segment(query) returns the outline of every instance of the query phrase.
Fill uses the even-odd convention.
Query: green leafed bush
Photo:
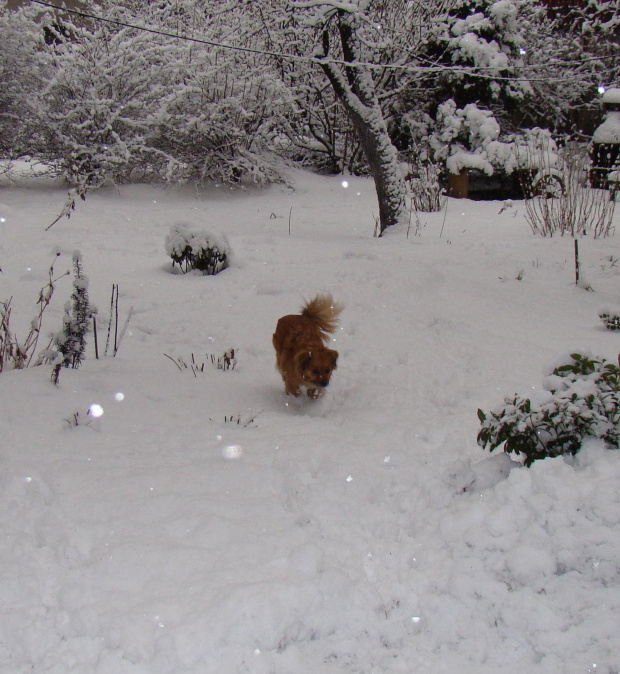
[[[524,455],[526,467],[540,459],[578,453],[585,437],[594,437],[604,440],[609,447],[618,448],[620,441],[620,367],[603,359],[575,353],[570,355],[570,361],[555,368],[544,382],[544,395],[536,402],[517,394],[511,398],[505,398],[503,407],[487,413],[479,409],[478,414],[481,426],[477,439],[479,445],[492,451],[502,445],[505,452]]]
[[[599,316],[606,328],[612,331],[620,330],[620,316],[616,312],[604,311],[599,312]]]

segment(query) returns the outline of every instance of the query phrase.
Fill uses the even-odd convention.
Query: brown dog
[[[325,346],[336,329],[338,317],[344,307],[334,302],[330,294],[317,296],[303,306],[300,315],[288,315],[279,319],[272,341],[276,352],[276,365],[284,381],[286,393],[298,396],[303,385],[306,389],[308,398],[318,398],[328,385],[333,371],[337,367],[338,352]]]

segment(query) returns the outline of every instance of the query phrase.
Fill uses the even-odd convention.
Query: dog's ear
[[[328,349],[328,352],[332,360],[333,364],[333,369],[337,369],[337,362],[339,354],[336,350]]]

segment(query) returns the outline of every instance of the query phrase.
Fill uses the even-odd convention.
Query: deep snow
[[[603,329],[598,309],[620,304],[619,238],[580,241],[582,271],[594,292],[574,286],[572,239],[533,237],[521,203],[450,201],[445,213],[421,214],[421,231],[391,228],[381,240],[372,238],[376,201],[368,179],[320,177],[294,172],[292,188],[277,185],[263,191],[195,191],[136,186],[103,189],[79,203],[72,216],[43,231],[62,209],[66,191],[48,181],[20,181],[0,187],[0,301],[13,297],[12,327],[23,336],[36,312],[35,303],[57,249],[62,252],[56,270],[70,269],[72,251],[81,250],[91,301],[99,307],[99,342],[104,341],[112,284],[120,286],[120,324],[133,311],[117,356],[95,360],[90,335],[87,359],[79,370],[62,370],[58,388],[51,383],[49,365],[2,373],[0,379],[0,671],[12,674],[354,674],[612,673],[620,671],[620,453],[590,442],[572,463],[560,458],[522,468],[502,453],[490,455],[476,445],[477,409],[497,407],[505,396],[540,388],[549,363],[578,348],[615,360],[620,349],[620,335]],[[335,341],[341,359],[327,394],[319,402],[287,398],[275,368],[271,336],[277,320],[318,291],[329,291],[346,306]],[[171,224],[193,223],[227,236],[234,251],[234,264],[216,277],[173,273],[163,245]],[[43,328],[59,331],[72,280],[60,280]],[[210,364],[232,346],[239,360],[234,370],[222,371]],[[205,369],[195,374],[171,361],[190,363],[192,356]],[[94,402],[104,409],[100,419],[87,414]]]

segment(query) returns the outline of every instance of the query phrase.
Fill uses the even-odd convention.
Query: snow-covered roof
[[[620,104],[620,88],[608,88],[602,96],[602,102],[605,104]]]

